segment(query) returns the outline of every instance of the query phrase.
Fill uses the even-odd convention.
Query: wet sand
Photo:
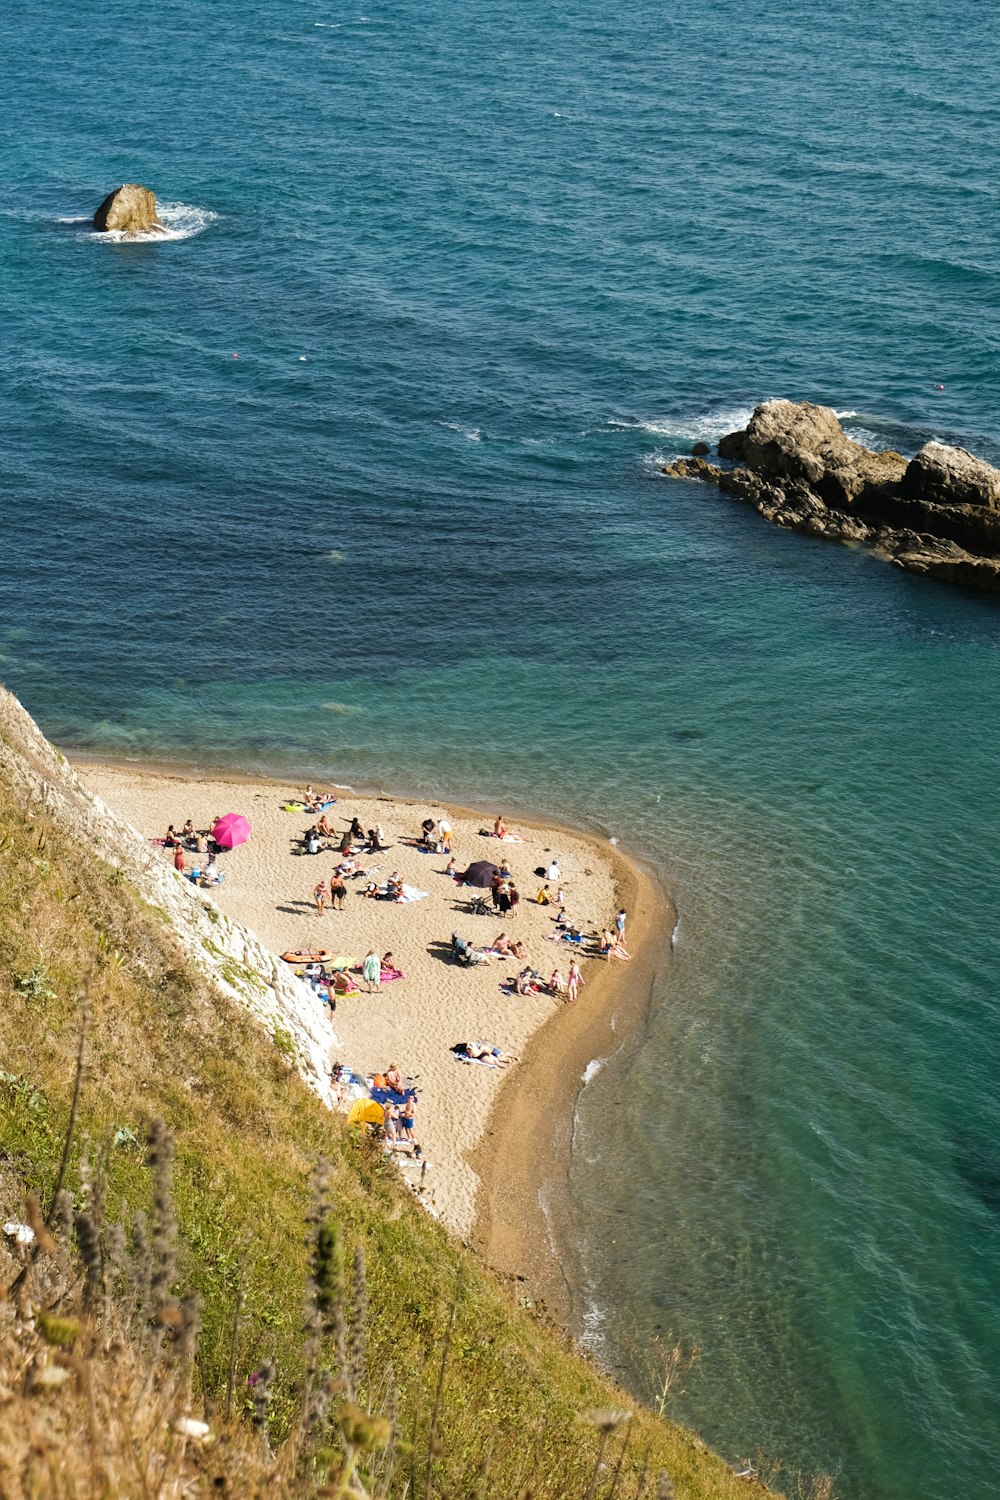
[[[496,1101],[471,1160],[481,1180],[472,1244],[500,1275],[519,1279],[526,1294],[577,1337],[583,1332],[583,1272],[574,1247],[569,1186],[576,1109],[589,1064],[643,1044],[655,975],[669,962],[669,942],[677,914],[653,875],[617,851],[610,851],[618,903],[629,912],[628,945],[633,957],[628,964],[590,966],[587,988],[577,1006],[554,1013],[531,1037],[519,1068],[510,1076]]]

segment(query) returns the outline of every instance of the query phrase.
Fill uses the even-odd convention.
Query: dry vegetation
[[[267,1036],[191,970],[161,915],[143,905],[122,877],[76,845],[41,811],[0,785],[0,1215],[36,1224],[35,1256],[0,1254],[0,1495],[7,1498],[230,1495],[522,1496],[633,1500],[640,1496],[741,1497],[764,1488],[741,1480],[693,1435],[642,1410],[623,1416],[632,1403],[419,1209],[376,1144],[353,1136],[310,1095]]]

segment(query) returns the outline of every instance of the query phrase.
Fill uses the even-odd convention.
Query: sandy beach
[[[301,854],[300,836],[316,818],[281,806],[303,788],[266,780],[165,768],[140,768],[78,760],[73,763],[85,784],[151,842],[190,817],[199,829],[228,811],[245,813],[254,828],[249,842],[220,856],[225,882],[212,893],[220,908],[252,929],[271,951],[326,949],[362,960],[369,948],[392,953],[405,978],[341,1000],[331,1021],[337,1038],[330,1057],[368,1075],[397,1062],[419,1089],[415,1131],[428,1165],[422,1181],[425,1200],[451,1229],[475,1242],[498,1269],[537,1276],[541,1241],[550,1247],[537,1196],[542,1169],[567,1146],[573,1105],[587,1060],[607,1053],[643,1010],[648,993],[647,934],[657,905],[655,887],[610,845],[575,830],[507,821],[518,842],[491,838],[492,817],[449,805],[333,790],[338,800],[326,813],[331,826],[343,831],[355,816],[365,828],[381,825],[391,848],[358,861],[383,882],[393,871],[425,898],[403,904],[363,898],[365,879],[349,880],[344,909],[317,914],[312,893],[320,878],[328,881],[339,854]],[[503,992],[523,964],[501,958],[469,969],[452,962],[449,950],[452,930],[478,945],[490,945],[502,930],[525,944],[526,962],[547,977],[556,966],[565,975],[572,950],[555,940],[555,908],[534,902],[543,879],[534,872],[558,859],[569,915],[586,930],[610,924],[620,904],[628,909],[631,962],[582,959],[584,986],[575,1005],[543,995],[523,997]],[[415,848],[421,821],[449,816],[458,870],[475,860],[508,861],[522,898],[515,919],[469,914],[470,890],[459,888],[445,873],[450,858]],[[456,1042],[484,1039],[522,1059],[504,1073],[458,1063],[449,1049]],[[550,1265],[546,1291],[557,1304],[558,1276]],[[399,1153],[402,1169],[415,1181],[421,1167]],[[562,1121],[561,1142],[552,1131]]]

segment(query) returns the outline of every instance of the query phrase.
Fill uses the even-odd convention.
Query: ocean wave
[[[617,431],[638,431],[688,444],[696,441],[717,442],[722,436],[746,426],[754,410],[753,406],[723,407],[699,415],[670,416],[659,418],[609,418],[604,430]]]
[[[588,1084],[597,1075],[604,1065],[606,1059],[602,1058],[595,1058],[588,1062],[581,1076],[584,1085]]]
[[[466,428],[455,422],[442,421],[438,424],[449,430],[459,433],[469,441],[478,442],[482,441],[482,430],[479,428]]]
[[[219,218],[218,214],[208,209],[182,203],[161,201],[157,205],[157,212],[164,229],[142,234],[127,234],[121,231],[98,231],[93,229],[93,215],[61,216],[54,221],[60,225],[89,231],[89,236],[96,240],[118,243],[125,241],[132,243],[155,243],[184,240],[200,234]]]

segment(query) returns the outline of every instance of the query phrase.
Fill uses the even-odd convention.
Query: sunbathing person
[[[483,1042],[465,1043],[455,1044],[450,1050],[460,1061],[470,1061],[492,1068],[504,1068],[519,1060],[514,1054],[502,1052],[500,1048],[491,1046]]]
[[[324,837],[330,838],[336,836],[336,831],[329,823],[326,815],[324,812],[317,825],[317,832]]]
[[[493,836],[502,839],[506,837],[507,829],[502,815],[498,814],[495,820],[493,832]]]
[[[188,818],[184,823],[181,834],[182,839],[193,839],[195,835],[195,830],[192,818]]]
[[[388,951],[382,956],[380,970],[380,976],[382,981],[401,979],[405,977],[404,972],[395,965],[392,952]]]
[[[403,881],[399,875],[398,871],[393,871],[387,882],[386,893],[387,899],[398,902],[403,901],[404,897]]]
[[[391,1062],[384,1075],[386,1087],[396,1092],[402,1092],[402,1079],[398,1063]]]

